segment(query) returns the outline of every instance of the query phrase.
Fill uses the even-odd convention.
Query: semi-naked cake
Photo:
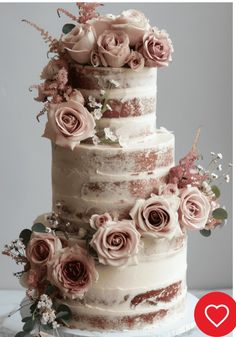
[[[189,153],[175,166],[174,157],[174,135],[164,128],[156,129],[157,69],[169,65],[173,51],[172,43],[166,32],[151,26],[143,13],[135,10],[126,11],[119,15],[100,15],[95,11],[99,4],[83,3],[77,5],[79,9],[78,17],[61,8],[57,11],[68,16],[75,22],[64,25],[59,41],[31,22],[26,21],[40,31],[54,55],[40,76],[45,82],[33,87],[39,90],[37,100],[45,103],[37,119],[46,112],[48,117],[44,134],[52,142],[52,212],[38,217],[30,230],[25,228],[20,234],[19,239],[6,246],[3,253],[24,264],[23,272],[17,273],[22,285],[26,287],[31,304],[29,317],[23,318],[24,325],[20,337],[37,327],[41,331],[65,327],[99,331],[140,329],[163,326],[181,318],[185,309],[187,289],[186,284],[186,253],[187,229],[198,230],[206,236],[227,217],[227,211],[219,206],[219,189],[212,184],[216,177],[195,163],[198,159],[197,144],[199,132]],[[221,154],[211,154],[216,164],[221,158]]]

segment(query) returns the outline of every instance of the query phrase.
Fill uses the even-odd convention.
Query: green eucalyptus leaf
[[[37,302],[33,303],[30,307],[30,312],[32,313],[36,310],[37,306]]]
[[[24,323],[26,324],[23,325],[23,329],[25,332],[29,332],[33,330],[35,323],[35,321],[34,320],[30,320]]]
[[[17,337],[25,337],[27,334],[27,332],[23,331],[19,332],[14,336]]]
[[[23,317],[22,322],[26,323],[25,322],[32,320],[32,316],[29,316],[24,318]]]
[[[211,234],[211,230],[202,229],[201,231],[200,229],[200,233],[205,237],[209,237]]]
[[[57,289],[57,287],[51,284],[49,284],[46,289],[45,292],[45,294],[50,295],[54,293]]]
[[[75,26],[74,24],[68,23],[69,24],[65,24],[62,29],[62,31],[64,34],[68,34]]]
[[[223,220],[228,218],[228,214],[226,210],[222,208],[218,208],[216,209],[212,212],[212,216],[216,219],[219,220]]]
[[[63,304],[61,306],[60,304],[58,308],[57,309],[57,313],[56,318],[64,318],[62,319],[67,320],[71,318],[72,317],[72,313],[69,307]]]
[[[32,231],[35,232],[45,233],[46,231],[46,227],[41,223],[35,223],[32,227]]]
[[[214,184],[211,188],[213,193],[214,193],[217,199],[220,197],[221,193],[220,194],[220,189],[215,185]]]
[[[32,231],[28,229],[25,229],[20,233],[19,238],[21,238],[24,245],[25,245],[26,247],[29,242],[31,237]]]

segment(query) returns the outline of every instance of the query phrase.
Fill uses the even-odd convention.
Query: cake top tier
[[[45,31],[30,21],[24,20],[38,30],[49,45],[49,53],[53,53],[53,57],[42,71],[41,78],[44,82],[33,87],[39,90],[37,100],[45,104],[39,115],[46,111],[48,115],[48,121],[44,135],[58,145],[72,149],[84,141],[96,145],[100,143],[117,143],[122,146],[131,140],[136,142],[136,138],[145,137],[155,133],[156,121],[156,69],[169,65],[173,50],[171,40],[166,32],[150,25],[149,21],[142,12],[133,9],[124,11],[119,15],[101,15],[96,11],[100,4],[92,3],[77,4],[79,11],[79,16],[69,13],[66,9],[59,8],[58,12],[66,15],[73,21],[62,26],[62,33],[59,39],[53,38]]]

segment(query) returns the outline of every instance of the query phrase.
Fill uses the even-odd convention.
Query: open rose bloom
[[[69,101],[64,103],[58,104],[51,104],[48,113],[48,121],[46,125],[45,131],[43,136],[52,140],[56,144],[63,147],[67,147],[73,150],[75,146],[83,140],[93,137],[94,134],[95,122],[93,117],[85,107],[84,104],[84,100],[82,96],[79,92],[75,90],[73,96],[71,96]]]
[[[55,255],[53,260],[49,262],[48,271],[48,278],[52,284],[56,286],[61,292],[64,297],[74,299],[78,298],[82,298],[94,282],[98,279],[98,275],[95,268],[95,264],[93,258],[88,256],[87,251],[78,245],[73,246],[64,248]]]

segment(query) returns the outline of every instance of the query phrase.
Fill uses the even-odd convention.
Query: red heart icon
[[[219,327],[228,317],[230,312],[228,307],[226,305],[222,304],[218,305],[210,304],[205,309],[205,311],[204,311],[207,318],[215,327]]]
[[[232,297],[225,293],[221,292],[210,292],[203,296],[198,302],[195,308],[194,312],[194,316],[196,323],[198,327],[206,336],[219,337],[225,336],[232,332],[236,326],[236,303]]]

